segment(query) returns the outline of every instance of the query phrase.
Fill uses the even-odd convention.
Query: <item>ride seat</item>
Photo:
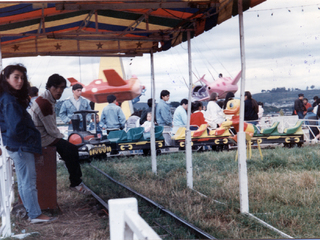
[[[155,126],[155,139],[158,140],[162,140],[163,138],[163,133],[162,135],[164,128],[163,126]]]
[[[264,135],[279,135],[278,128],[278,126],[280,122],[274,122],[272,126],[269,128],[261,129],[261,132],[260,133]]]
[[[127,133],[127,141],[133,142],[137,142],[138,141],[143,137],[144,129],[143,127],[139,127],[135,128],[130,128]]]
[[[162,126],[155,126],[155,140],[162,140],[164,139],[162,133],[163,133],[164,127]],[[143,135],[144,140],[148,140],[146,141],[150,140],[150,132],[144,132]]]
[[[203,135],[203,134],[207,135],[207,130],[206,132],[208,125],[209,124],[203,124],[195,131],[191,132],[191,136],[194,137],[199,137]]]
[[[111,131],[108,135],[107,139],[111,142],[114,143],[125,142],[127,139],[127,133],[123,130],[120,130],[116,131]]]
[[[283,130],[285,131],[282,133],[288,134],[286,135],[291,134],[303,134],[302,125],[302,121],[298,121],[295,125],[295,126],[291,128],[287,128]]]
[[[190,129],[191,131],[195,131],[199,129],[199,126],[195,125],[190,125]]]
[[[186,128],[184,127],[179,127],[179,128],[175,134],[176,135],[172,136],[172,139],[176,139],[174,140],[181,139],[185,139],[185,134]]]

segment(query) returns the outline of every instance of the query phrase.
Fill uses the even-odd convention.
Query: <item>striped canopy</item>
[[[238,0],[129,0],[115,1],[111,0],[103,1],[61,1],[20,1],[0,2],[0,30],[2,58],[41,55],[64,56],[137,56],[145,53],[164,51],[187,40],[187,30],[194,37],[238,14]],[[243,0],[243,7],[244,11],[266,0]]]

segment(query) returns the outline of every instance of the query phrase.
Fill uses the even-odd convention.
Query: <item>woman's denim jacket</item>
[[[16,98],[8,93],[4,92],[5,93],[0,94],[0,125],[3,142],[4,146],[6,146],[8,150],[13,151],[21,151],[41,154],[41,137],[39,131],[36,129],[31,117],[24,107],[18,102]]]

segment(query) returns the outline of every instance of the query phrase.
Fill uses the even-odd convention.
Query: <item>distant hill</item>
[[[294,103],[294,101],[298,98],[298,94],[301,93],[306,97],[311,104],[313,103],[313,97],[315,96],[319,96],[320,98],[320,89],[315,89],[317,90],[308,90],[288,91],[270,92],[260,93],[254,94],[252,95],[255,100],[264,104],[264,109],[266,114],[275,112],[279,112],[282,109],[286,115],[291,115],[293,111]]]

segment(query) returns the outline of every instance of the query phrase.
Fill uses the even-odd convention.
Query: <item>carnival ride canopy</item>
[[[140,56],[145,53],[165,51],[187,40],[187,32],[190,31],[191,37],[195,37],[238,14],[238,0],[232,0],[129,0],[115,1],[111,0],[105,1],[58,1],[0,1],[0,28],[1,50],[2,58],[45,55],[54,56]],[[243,7],[244,11],[266,0],[243,0]]]

